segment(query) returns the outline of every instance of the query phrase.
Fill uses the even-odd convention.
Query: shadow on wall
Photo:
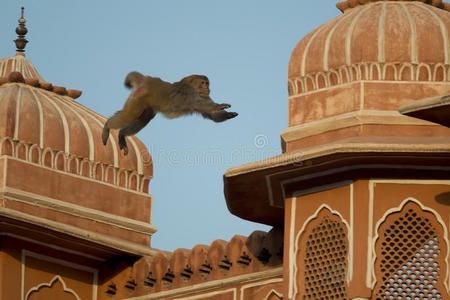
[[[283,228],[279,227],[274,227],[268,233],[263,231],[254,231],[248,238],[246,242],[247,247],[251,253],[267,266],[274,266],[281,265],[283,261]]]
[[[448,192],[441,193],[435,196],[435,199],[438,203],[446,205],[450,205],[450,191]]]

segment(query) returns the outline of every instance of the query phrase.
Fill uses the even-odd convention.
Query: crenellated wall
[[[275,229],[268,233],[258,231],[253,233],[248,239],[242,236],[236,235],[228,242],[221,240],[216,240],[210,246],[198,245],[191,249],[178,249],[172,253],[161,251],[152,258],[143,257],[131,266],[121,263],[103,273],[99,290],[99,299],[127,299],[131,300],[158,299],[217,299],[219,294],[221,299],[281,299],[282,295],[282,231]],[[107,274],[119,274],[112,277]]]

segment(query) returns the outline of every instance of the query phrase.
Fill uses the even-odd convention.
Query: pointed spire
[[[16,33],[18,34],[18,38],[14,41],[16,45],[17,49],[16,51],[21,53],[25,52],[24,48],[28,42],[25,38],[25,34],[26,35],[28,31],[26,27],[25,26],[26,19],[24,17],[24,7],[21,7],[21,16],[19,20],[18,19],[19,24],[17,28],[16,29]]]

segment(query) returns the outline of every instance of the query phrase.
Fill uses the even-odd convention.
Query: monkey
[[[139,72],[133,71],[127,75],[124,83],[126,87],[132,90],[122,109],[118,111],[106,121],[103,128],[102,137],[103,144],[106,145],[109,137],[110,129],[119,129],[119,148],[124,151],[124,155],[128,155],[128,149],[125,137],[127,136],[134,135],[142,129],[160,112],[167,118],[171,119],[195,113],[201,114],[204,118],[209,119],[215,122],[221,122],[236,117],[238,113],[225,111],[232,106],[226,103],[219,104],[214,102],[209,96],[210,93],[208,77],[203,75],[192,75],[185,77],[178,82],[172,83],[164,81],[157,77],[145,76]]]

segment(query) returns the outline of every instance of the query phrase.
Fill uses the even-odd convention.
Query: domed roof
[[[441,1],[432,1],[432,4],[427,4],[422,1],[390,1],[350,0],[336,4],[344,13],[314,30],[299,42],[293,52],[290,60],[288,74],[290,95],[297,94],[352,81],[361,80],[429,81],[450,81],[448,70],[450,62],[449,34],[450,28],[450,5]]]
[[[151,158],[142,142],[135,137],[128,137],[129,152],[127,156],[123,155],[119,148],[117,133],[113,131],[106,147],[102,143],[101,135],[105,118],[73,100],[81,95],[81,91],[72,90],[46,83],[31,63],[21,52],[15,56],[0,60],[0,154],[7,154],[62,171],[73,173],[146,193],[148,183],[152,175],[152,167]]]
[[[25,79],[37,79],[40,83],[45,81],[35,68],[31,62],[31,61],[26,58],[23,54],[18,52],[17,55],[11,57],[0,59],[0,77],[4,78],[8,77],[10,73],[15,71],[21,73]]]

